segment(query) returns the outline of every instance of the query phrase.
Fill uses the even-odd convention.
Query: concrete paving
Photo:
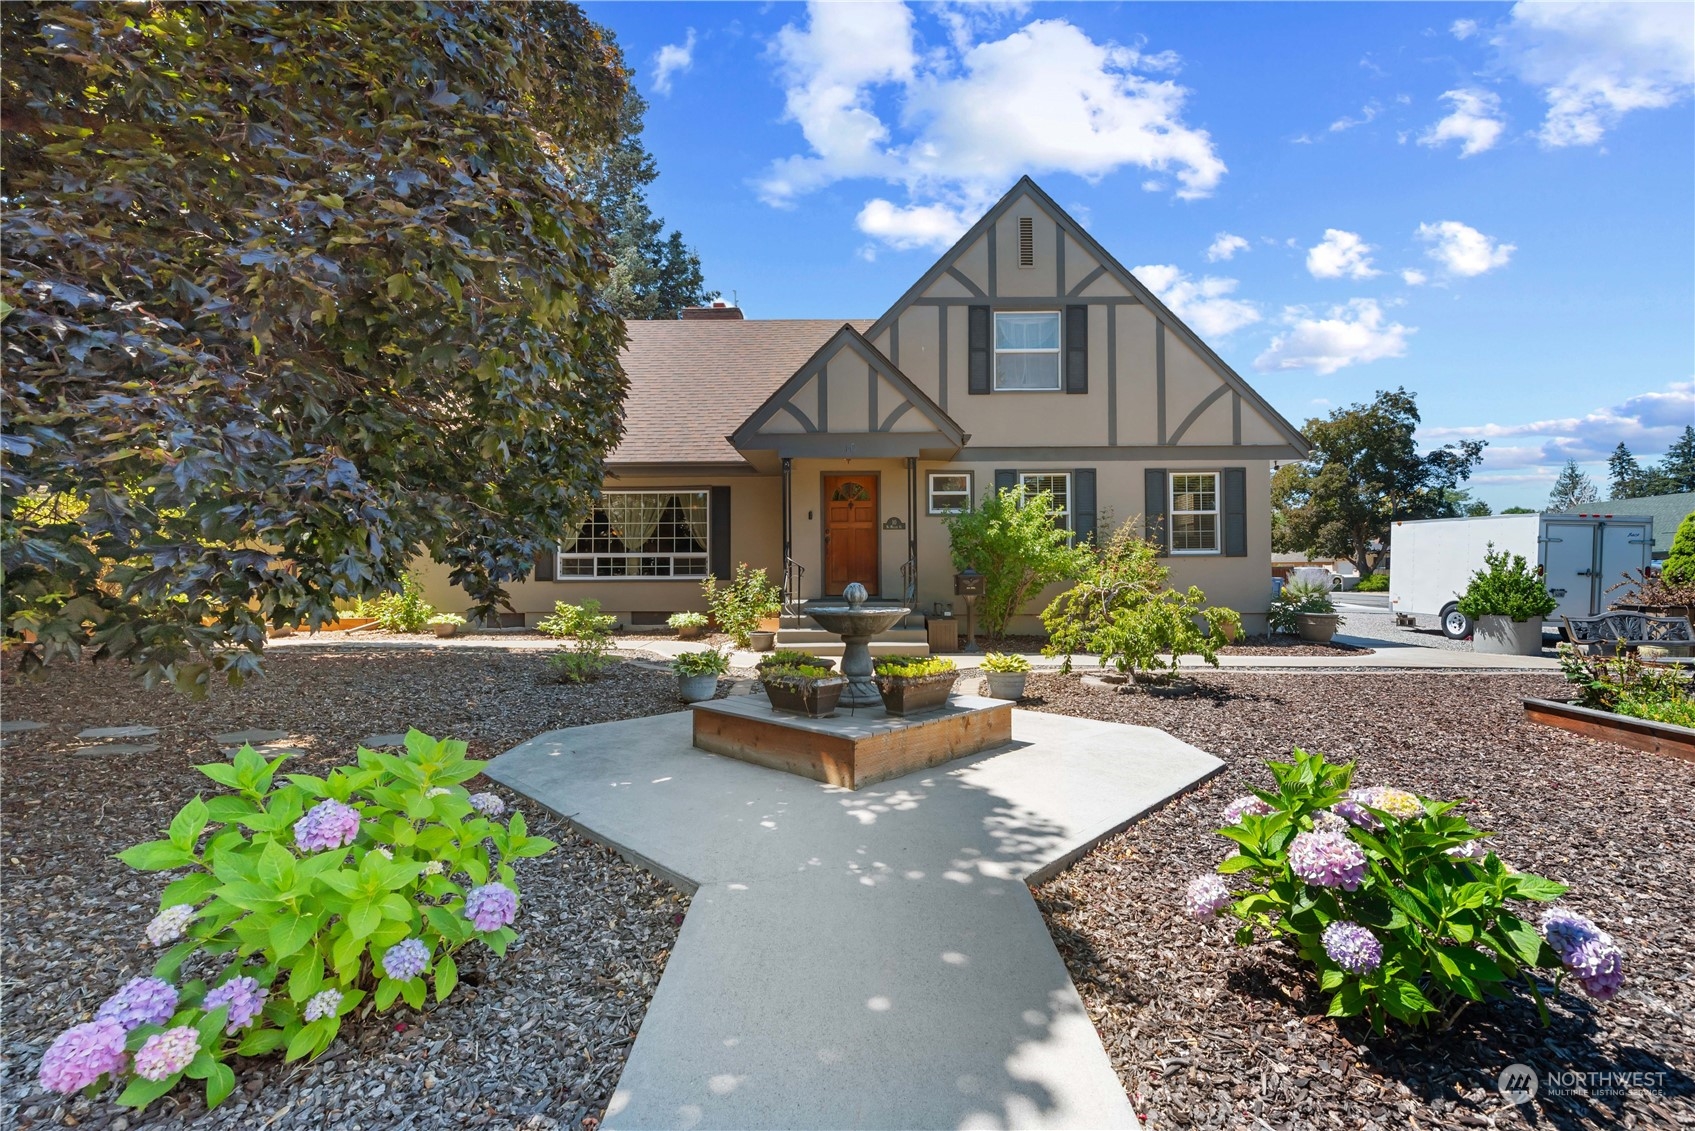
[[[105,739],[142,738],[154,736],[159,733],[159,728],[142,725],[123,725],[119,726],[87,728],[79,732],[77,737],[84,739]]]
[[[597,839],[696,894],[608,1111],[605,1128],[1135,1127],[1137,1121],[1026,886],[1056,873],[1102,838],[1220,769],[1219,760],[1158,730],[1015,710],[1011,745],[853,792],[693,749],[689,712],[548,732],[493,760],[488,775],[546,805]]]

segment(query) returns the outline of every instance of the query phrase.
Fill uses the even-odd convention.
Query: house
[[[1242,611],[1250,629],[1262,631],[1270,590],[1269,478],[1272,461],[1302,458],[1307,450],[1301,434],[1031,180],[1025,177],[876,320],[752,320],[724,305],[687,311],[679,321],[631,322],[623,365],[630,378],[625,437],[609,459],[603,496],[591,519],[538,564],[533,580],[510,587],[514,608],[532,624],[558,601],[596,600],[629,624],[656,624],[674,611],[703,608],[699,579],[726,575],[740,560],[765,568],[795,602],[839,594],[850,581],[923,612],[956,600],[944,517],[998,486],[1050,491],[1077,539],[1099,536],[1113,523],[1134,522],[1166,547],[1174,584],[1202,586],[1211,601]],[[425,575],[426,594],[439,607],[464,605],[438,566]],[[1012,627],[1036,630],[1045,593]]]

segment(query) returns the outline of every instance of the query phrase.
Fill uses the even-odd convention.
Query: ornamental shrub
[[[609,639],[606,635],[585,634],[561,646],[560,650],[547,659],[549,670],[560,683],[583,683],[595,680],[618,661],[612,653]]]
[[[981,664],[981,671],[997,673],[1029,673],[1031,669],[1030,662],[1024,656],[1014,653],[987,653]]]
[[[1654,705],[1667,705],[1688,701],[1690,689],[1689,675],[1677,669],[1644,664],[1635,652],[1622,649],[1612,656],[1588,654],[1567,642],[1560,642],[1556,650],[1563,677],[1577,689],[1577,705],[1597,710],[1624,712],[1619,704],[1627,700],[1637,705],[1638,710]]]
[[[1227,910],[1240,921],[1235,941],[1249,946],[1260,933],[1283,940],[1316,968],[1331,1016],[1365,1016],[1379,1035],[1391,1020],[1412,1027],[1449,1022],[1471,1003],[1510,996],[1520,980],[1547,1024],[1547,1013],[1537,971],[1559,990],[1569,976],[1591,997],[1607,1001],[1622,984],[1622,952],[1609,936],[1581,915],[1559,908],[1542,915],[1542,930],[1514,911],[1514,901],[1550,902],[1567,887],[1541,877],[1513,871],[1486,845],[1489,834],[1452,812],[1457,803],[1436,801],[1394,788],[1350,789],[1355,765],[1331,763],[1297,748],[1291,763],[1269,762],[1277,788],[1239,799],[1226,808],[1220,833],[1238,846],[1214,873],[1192,880],[1183,900],[1190,914],[1205,921]]]
[[[1364,593],[1385,592],[1389,590],[1390,578],[1388,572],[1378,571],[1364,577],[1355,585],[1355,591]]]
[[[1675,585],[1695,585],[1695,513],[1691,513],[1682,520],[1677,528],[1667,557],[1661,567],[1661,575],[1666,581]]]
[[[512,861],[548,852],[553,842],[529,836],[521,813],[499,823],[504,806],[493,794],[468,795],[462,784],[480,772],[484,763],[466,760],[464,742],[438,740],[412,730],[401,755],[358,749],[357,764],[325,775],[288,774],[284,785],[275,780],[285,755],[268,761],[246,746],[229,762],[199,766],[200,772],[232,793],[191,801],[171,820],[165,838],[130,847],[118,857],[138,870],[184,872],[163,890],[159,913],[144,931],[149,944],[167,948],[148,977],[131,981],[101,1007],[95,1021],[62,1033],[44,1056],[39,1082],[65,1094],[107,1083],[124,1085],[117,1102],[142,1109],[187,1078],[204,1082],[208,1107],[220,1104],[236,1085],[229,1059],[281,1051],[288,1062],[321,1054],[337,1036],[343,1019],[366,1003],[382,1012],[399,1000],[421,1009],[432,987],[437,1002],[447,998],[459,981],[455,954],[474,942],[502,955],[512,940],[518,892]]]
[[[729,656],[716,648],[680,653],[671,662],[672,671],[679,676],[686,677],[709,675],[722,675],[728,670]]]
[[[971,568],[984,576],[984,593],[975,603],[976,623],[991,642],[1004,636],[1010,619],[1046,585],[1077,577],[1088,559],[1087,548],[1073,546],[1071,534],[1060,521],[1050,492],[1027,494],[1020,488],[989,490],[977,508],[944,517],[949,536],[952,560],[956,572]]]
[[[702,589],[713,619],[722,630],[733,637],[738,648],[746,649],[751,646],[751,636],[763,619],[778,615],[781,609],[782,589],[768,579],[764,568],[752,569],[744,562],[737,565],[732,578],[727,585],[720,587],[717,578],[709,577],[702,583]]]
[[[690,628],[696,629],[703,628],[708,624],[708,617],[702,613],[690,611],[685,611],[672,614],[667,619],[667,625],[675,630]]]
[[[953,672],[957,670],[954,661],[938,657],[888,656],[877,659],[874,665],[874,673],[878,676],[893,678],[917,678]]]
[[[457,627],[464,626],[467,622],[464,616],[452,613],[438,613],[428,618],[426,623],[430,626],[443,625],[451,625]]]
[[[617,624],[617,616],[601,613],[600,601],[591,599],[577,605],[556,601],[553,613],[537,623],[537,630],[556,638],[603,638],[611,635]]]
[[[1542,566],[1530,567],[1524,555],[1495,552],[1491,541],[1486,550],[1484,567],[1473,574],[1457,605],[1459,612],[1474,621],[1483,616],[1505,616],[1519,622],[1539,620],[1555,611],[1559,604],[1547,590]]]
[[[423,598],[422,587],[412,575],[408,574],[402,578],[402,592],[384,594],[371,605],[371,615],[375,617],[377,626],[381,631],[393,633],[416,633],[422,630],[437,610]]]

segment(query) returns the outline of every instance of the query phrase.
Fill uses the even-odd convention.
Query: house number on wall
[[[883,523],[883,529],[890,530],[901,530],[905,529],[905,523],[898,517],[892,516]]]

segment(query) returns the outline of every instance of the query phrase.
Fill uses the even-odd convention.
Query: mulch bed
[[[1274,634],[1247,636],[1218,650],[1220,655],[1339,656],[1361,656],[1373,654],[1374,649],[1340,643],[1318,644],[1301,640],[1298,636],[1278,633]]]
[[[236,1094],[210,1114],[199,1095],[184,1087],[140,1117],[110,1102],[45,1094],[34,1082],[43,1050],[63,1028],[84,1020],[124,980],[148,972],[154,955],[141,939],[167,875],[132,871],[111,855],[157,834],[189,796],[219,789],[190,767],[223,757],[212,735],[247,728],[287,730],[305,750],[287,768],[314,773],[351,761],[357,741],[370,734],[418,729],[469,741],[471,756],[486,759],[545,730],[678,709],[674,676],[626,664],[590,686],[547,683],[545,652],[486,649],[363,650],[342,644],[276,648],[267,657],[268,677],[236,692],[220,686],[198,704],[165,689],[144,693],[123,668],[70,665],[33,680],[4,676],[5,716],[55,724],[48,729],[6,736],[0,766],[5,775],[3,955],[5,1041],[0,1056],[0,1099],[8,1126],[255,1128],[572,1128],[603,1112],[687,908],[686,897],[572,831],[537,806],[478,777],[469,787],[494,789],[524,813],[532,831],[560,843],[547,857],[520,862],[519,938],[505,958],[460,964],[464,981],[448,1002],[415,1013],[404,1006],[349,1027],[320,1061],[284,1066],[279,1056],[237,1063]],[[78,729],[123,724],[158,726],[160,750],[135,756],[74,757]]]
[[[1687,920],[1695,901],[1694,767],[1525,722],[1520,697],[1563,695],[1557,676],[1204,672],[1188,697],[1083,689],[1073,677],[1035,675],[1026,707],[1163,728],[1225,760],[1221,775],[1103,844],[1036,892],[1052,933],[1145,1126],[1403,1128],[1545,1125],[1561,1128],[1666,1127],[1695,1125],[1695,952]],[[1392,784],[1439,797],[1463,797],[1472,823],[1497,831],[1499,851],[1513,866],[1572,885],[1564,902],[1589,915],[1620,942],[1626,954],[1626,988],[1610,1003],[1598,1006],[1574,990],[1559,997],[1545,1029],[1527,999],[1471,1006],[1450,1031],[1372,1039],[1364,1026],[1324,1018],[1328,995],[1280,943],[1235,947],[1225,921],[1200,926],[1182,914],[1181,895],[1187,880],[1213,868],[1231,846],[1215,833],[1220,809],[1250,785],[1271,786],[1264,760],[1286,756],[1294,744],[1358,763],[1360,784]],[[1659,1087],[1621,1095],[1579,1094],[1551,1073],[1648,1072]],[[1529,1104],[1512,1108],[1496,1090],[1501,1070],[1516,1062],[1536,1069],[1543,1089]]]

